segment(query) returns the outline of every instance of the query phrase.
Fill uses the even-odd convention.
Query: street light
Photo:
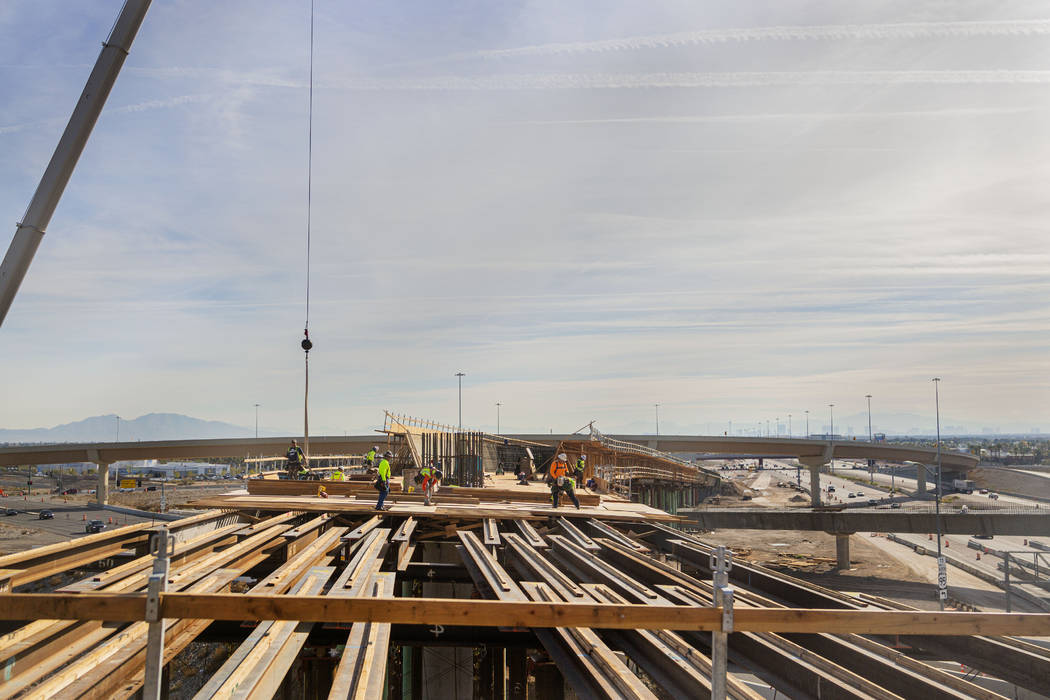
[[[459,431],[462,432],[462,378],[466,374],[462,372],[459,372],[454,375],[458,377],[459,395]]]
[[[659,437],[659,409],[660,403],[654,404],[656,419],[656,436]]]
[[[834,435],[835,435],[834,431],[833,412],[834,404],[829,404],[830,418],[830,426],[829,443],[833,445]],[[834,467],[833,448],[831,451],[832,456],[829,469],[833,473],[834,471]]]
[[[788,438],[792,438],[792,414],[788,414],[789,423],[789,427]]]
[[[255,438],[258,439],[258,432],[259,414],[259,410],[260,404],[258,403],[254,403],[255,411]]]
[[[871,422],[871,401],[872,395],[869,394],[864,396],[867,400],[868,416],[869,439],[869,443],[873,442]],[[868,459],[869,471],[869,480],[874,483],[874,478],[873,474],[874,470],[874,459]]]
[[[940,517],[940,510],[942,491],[941,446],[939,416],[939,376],[932,379],[935,385],[936,444],[937,478],[935,516],[937,531],[938,583],[938,598],[941,610],[944,609],[946,590],[946,562],[942,555],[942,531]]]
[[[808,438],[810,434],[809,429],[809,410],[805,410],[804,413],[805,413],[806,421],[806,436],[804,437]]]
[[[497,413],[497,435],[501,434],[500,433],[500,408],[502,405],[502,403],[498,402],[496,403]]]
[[[775,424],[775,437],[779,438],[779,428],[780,426],[779,421],[779,417],[776,417]]]

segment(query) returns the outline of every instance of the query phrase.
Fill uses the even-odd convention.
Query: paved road
[[[99,508],[93,504],[63,502],[60,497],[47,497],[35,496],[26,501],[23,497],[0,497],[0,510],[13,509],[18,511],[18,515],[8,516],[0,515],[0,527],[38,530],[38,534],[23,535],[7,532],[3,538],[3,552],[19,551],[79,537],[85,535],[85,520],[100,519],[106,523],[107,529],[143,522],[151,522],[150,518],[122,514]],[[55,514],[55,519],[39,520],[40,510],[52,510]]]

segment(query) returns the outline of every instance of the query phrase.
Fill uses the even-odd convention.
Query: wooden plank
[[[409,563],[410,563],[417,545],[406,541],[399,543],[399,546],[397,560],[397,570],[402,572],[406,571]]]
[[[500,545],[500,535],[496,519],[492,518],[486,518],[483,522],[483,530],[484,544],[487,546],[496,546]]]
[[[409,517],[404,521],[391,538],[391,541],[396,542],[406,542],[410,541],[411,536],[418,524],[418,522],[415,517]]]
[[[383,520],[383,516],[379,515],[375,515],[345,535],[345,539],[350,540],[356,540],[363,537],[381,524]]]
[[[525,604],[490,601],[419,598],[376,601],[315,596],[288,598],[247,595],[172,592],[163,594],[161,604],[163,617],[223,620],[263,620],[272,619],[343,622],[366,621],[417,624],[536,627],[583,626],[634,629],[719,630],[721,609],[631,605],[607,605],[580,603]],[[792,633],[970,635],[1050,636],[1050,613],[986,613],[824,609],[743,608],[735,611],[735,631]],[[144,618],[145,595],[141,593],[114,594],[87,593],[76,596],[20,593],[0,595],[0,619],[15,620],[39,618],[133,621]]]
[[[341,658],[334,675],[329,700],[343,699],[366,700],[383,697],[391,627],[389,623],[356,622],[352,626]],[[374,598],[393,598],[395,575],[391,573],[373,574],[371,585],[361,590],[363,595]],[[414,546],[403,542],[403,546]]]

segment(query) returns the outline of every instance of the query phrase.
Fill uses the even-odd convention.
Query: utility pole
[[[454,375],[458,377],[459,393],[459,431],[462,432],[462,378],[466,374],[462,372],[459,372]]]
[[[656,421],[656,436],[659,437],[659,403],[654,404],[655,409]]]
[[[775,422],[775,437],[779,438],[779,426],[780,428],[779,420],[779,416],[777,416]]]
[[[942,555],[942,533],[940,513],[942,490],[941,447],[939,415],[939,387],[940,377],[932,378],[935,386],[936,441],[937,480],[935,514],[937,537],[938,583],[938,597],[940,609],[944,609],[947,590],[946,562]]]
[[[500,430],[500,408],[502,405],[501,401],[496,403],[497,413],[497,435],[499,435],[501,431]]]
[[[871,418],[871,401],[872,395],[868,394],[864,396],[867,400],[868,416],[868,423],[869,443],[873,442]],[[874,470],[874,459],[868,459],[869,473],[869,481],[874,482],[874,478],[873,474]]]
[[[788,436],[789,438],[793,437],[792,422],[792,414],[788,414],[789,427]]]
[[[12,240],[0,267],[0,324],[1,326],[38,248],[53,214],[113,86],[150,5],[150,0],[127,0],[124,5],[95,63],[63,133]]]
[[[805,413],[806,425],[806,433],[805,437],[808,438],[810,434],[809,429],[809,410],[805,410],[804,413]]]
[[[830,430],[829,439],[833,440],[835,434],[834,430],[833,413],[834,404],[829,404],[830,426]]]
[[[255,437],[257,440],[259,436],[258,433],[259,411],[260,403],[254,403],[255,411]]]

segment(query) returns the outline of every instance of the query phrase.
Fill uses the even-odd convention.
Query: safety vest
[[[339,470],[335,470],[330,478],[334,481],[344,481],[344,474]]]
[[[378,466],[378,477],[384,481],[389,481],[390,477],[390,465],[387,459],[383,458],[380,462]]]
[[[432,473],[431,467],[428,465],[424,465],[420,470],[420,474],[425,477],[431,477]]]
[[[556,479],[556,478],[568,475],[569,470],[566,462],[556,460],[552,462],[550,469],[550,476]]]
[[[370,450],[365,456],[365,460],[370,462],[374,462],[376,455],[376,451],[374,450]]]
[[[585,461],[581,458],[579,458],[576,462],[576,468],[577,470],[582,471],[585,469],[586,465]]]

